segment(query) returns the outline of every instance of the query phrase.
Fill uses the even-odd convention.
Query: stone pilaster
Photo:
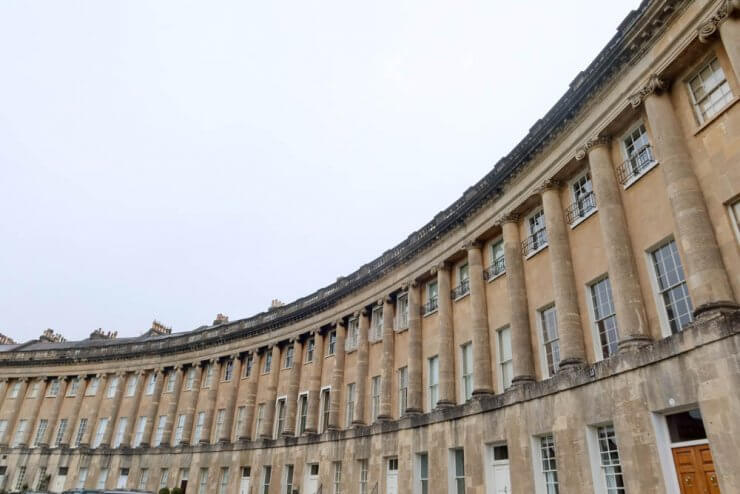
[[[145,373],[142,369],[135,371],[136,379],[137,379],[132,402],[131,413],[132,416],[127,417],[127,421],[122,440],[122,446],[132,447],[133,433],[140,410],[143,410],[142,407],[141,399],[145,382]]]
[[[585,146],[585,151],[588,155],[593,187],[599,211],[599,220],[608,267],[609,276],[618,326],[620,350],[627,350],[647,344],[650,340],[648,324],[637,269],[622,203],[620,187],[615,176],[610,153],[610,141],[608,137],[602,136],[588,141]]]
[[[229,357],[233,363],[231,381],[220,386],[218,393],[225,394],[225,417],[223,426],[220,437],[216,438],[218,442],[227,443],[231,441],[234,417],[236,413],[236,400],[239,389],[239,384],[241,380],[242,364],[242,360],[238,354],[234,354]]]
[[[483,277],[483,269],[481,245],[478,241],[469,241],[462,246],[467,252],[470,289],[470,322],[473,338],[473,396],[489,395],[493,393],[493,388],[487,304],[485,289],[485,281]]]
[[[8,428],[2,445],[6,446],[12,443],[22,407],[25,400],[26,393],[28,388],[28,378],[25,377],[17,379],[20,384],[19,392],[16,398],[12,398],[13,402],[13,406],[10,419],[8,422]],[[9,386],[14,386],[15,383],[9,384]]]
[[[89,383],[89,376],[80,376],[80,383],[77,390],[72,407],[67,426],[60,443],[61,446],[71,446],[71,439],[73,432],[78,426],[81,418],[80,415],[81,406]]]
[[[332,384],[330,394],[330,404],[328,429],[334,430],[339,429],[340,409],[342,390],[344,383],[345,347],[346,329],[347,331],[346,322],[342,319],[335,323],[336,335],[336,342],[334,366],[332,376]]]
[[[421,294],[421,287],[417,281],[413,280],[409,283],[408,290],[408,309],[409,313],[408,322],[408,362],[407,366],[408,370],[408,385],[406,414],[417,414],[422,413],[422,359],[421,326],[421,308],[420,304]]]
[[[91,440],[95,433],[97,426],[98,419],[103,402],[103,400],[107,390],[108,378],[108,374],[97,374],[96,376],[98,380],[98,387],[91,407],[92,413],[88,418],[88,422],[87,429],[81,440],[81,445],[90,446],[92,441]]]
[[[392,417],[392,397],[394,370],[395,333],[394,328],[394,301],[392,297],[388,296],[382,300],[383,308],[383,350],[381,376],[381,392],[379,420],[390,420]]]
[[[510,322],[512,357],[512,385],[518,385],[536,381],[534,369],[526,285],[523,262],[521,252],[521,244],[519,230],[519,215],[510,213],[502,217],[501,222],[503,236],[505,265],[507,282],[507,291],[510,313]]]
[[[437,316],[438,332],[438,344],[437,351],[439,366],[439,395],[437,407],[446,407],[453,406],[456,402],[455,395],[454,350],[452,307],[450,265],[444,261],[435,266],[438,288],[438,312]]]
[[[242,430],[238,432],[238,440],[242,441],[252,439],[251,431],[255,416],[256,402],[256,398],[258,387],[259,378],[263,364],[263,356],[265,352],[261,350],[251,352],[253,356],[253,360],[250,374],[248,378],[247,386],[245,396],[245,411],[244,422],[242,425]],[[259,431],[256,431],[256,435],[259,435]]]
[[[51,412],[48,419],[48,427],[44,436],[40,438],[40,444],[46,446],[50,445],[58,428],[59,420],[59,414],[65,398],[69,379],[69,376],[61,376],[59,379],[59,388],[57,396],[54,399]]]
[[[111,439],[117,423],[120,408],[124,391],[126,387],[125,374],[119,372],[116,376],[118,380],[118,384],[114,396],[111,398],[112,402],[110,409],[109,420],[103,436],[101,446],[107,447],[111,445]]]
[[[367,423],[365,415],[366,405],[366,399],[369,359],[369,344],[368,337],[370,321],[370,311],[364,309],[359,312],[359,335],[357,365],[356,388],[356,396],[354,408],[352,425],[364,425]]]
[[[29,426],[26,431],[25,436],[22,440],[21,444],[30,446],[34,435],[37,431],[40,418],[39,414],[46,395],[46,391],[50,378],[46,377],[39,380],[40,381],[39,392],[35,399],[36,400],[33,405],[29,419]]]
[[[699,183],[692,166],[692,161],[685,138],[677,119],[669,95],[664,92],[667,84],[657,76],[652,76],[645,87],[630,99],[634,106],[643,101],[654,141],[655,153],[659,162],[677,230],[677,240],[683,251],[686,280],[696,316],[716,308],[737,308],[734,297]]]
[[[306,430],[307,433],[315,433],[318,431],[319,417],[319,410],[320,390],[324,357],[325,335],[320,331],[313,331],[314,339],[314,354],[309,385]]]
[[[585,350],[577,298],[577,292],[567,231],[560,199],[559,188],[560,184],[556,181],[547,181],[540,190],[545,217],[552,276],[552,281],[557,319],[561,360],[559,364],[560,369],[565,369],[585,363]]]
[[[272,360],[271,369],[269,377],[265,401],[265,412],[262,430],[258,432],[261,438],[272,438],[276,412],[276,406],[277,390],[279,383],[279,376],[281,368],[282,347],[279,343],[272,346]]]

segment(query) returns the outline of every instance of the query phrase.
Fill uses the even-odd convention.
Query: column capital
[[[430,270],[430,274],[432,275],[436,275],[438,271],[448,271],[450,270],[452,265],[450,262],[446,261],[441,261],[435,264],[434,264]]]
[[[461,245],[461,250],[469,251],[470,250],[475,249],[479,249],[482,247],[482,243],[479,240],[475,239],[469,239],[464,241]]]
[[[735,10],[740,11],[740,0],[723,0],[707,21],[700,25],[700,26],[697,30],[698,38],[701,43],[708,43],[717,30],[720,24],[730,17]]]
[[[628,97],[631,106],[634,108],[638,107],[647,97],[653,94],[659,94],[668,88],[668,82],[657,74],[651,74],[649,77],[647,82],[635,93]]]
[[[546,191],[551,190],[555,190],[561,187],[564,184],[559,180],[551,178],[544,180],[535,190],[536,195],[542,195]]]
[[[504,224],[511,223],[518,224],[521,218],[521,215],[512,211],[507,211],[502,214],[498,219],[497,223]]]
[[[587,139],[582,147],[577,150],[575,156],[576,160],[582,160],[589,154],[591,150],[601,146],[608,146],[611,142],[611,136],[604,134],[598,134]]]
[[[340,318],[340,319],[335,320],[332,324],[334,328],[338,328],[340,326],[345,327],[346,325],[344,318]]]

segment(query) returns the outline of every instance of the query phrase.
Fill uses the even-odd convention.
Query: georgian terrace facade
[[[378,492],[611,492],[740,492],[739,328],[740,258],[738,220],[740,205],[740,23],[737,2],[683,1],[646,1],[622,22],[615,37],[520,144],[463,197],[403,243],[351,275],[303,299],[233,323],[224,318],[191,332],[172,333],[158,325],[141,338],[119,338],[97,331],[84,342],[67,342],[53,334],[25,343],[0,345],[0,490],[124,487],[151,490],[184,485],[189,493]]]

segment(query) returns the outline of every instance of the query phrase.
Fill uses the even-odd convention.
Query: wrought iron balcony
[[[453,300],[461,297],[469,293],[470,290],[469,279],[461,280],[461,283],[451,291],[451,297]]]
[[[423,305],[423,314],[426,315],[431,313],[437,310],[438,306],[438,299],[439,298],[436,297],[429,299],[428,302]]]
[[[490,280],[501,274],[505,272],[505,258],[501,257],[495,260],[494,260],[492,264],[484,271],[484,277],[486,280]]]
[[[521,246],[523,255],[526,256],[539,250],[547,245],[547,232],[544,228],[530,235],[524,240],[522,242]]]
[[[631,157],[615,168],[616,172],[617,178],[622,185],[625,185],[632,180],[642,174],[644,170],[651,166],[655,161],[650,143],[632,153]]]
[[[579,220],[586,217],[590,212],[596,208],[596,201],[593,192],[589,192],[589,193],[580,198],[566,209],[566,220],[571,226]]]

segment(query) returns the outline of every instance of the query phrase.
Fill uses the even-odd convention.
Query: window
[[[214,440],[217,443],[222,437],[225,419],[225,409],[218,409],[216,417],[216,432]]]
[[[60,387],[60,383],[59,379],[53,379],[50,383],[47,393],[46,397],[57,397]]]
[[[213,373],[214,364],[209,363],[205,367],[205,372],[203,375],[201,386],[203,388],[208,388],[211,386]]]
[[[161,489],[167,487],[169,472],[168,468],[162,468],[160,472],[160,480],[159,489]]]
[[[97,393],[98,388],[100,383],[100,379],[98,377],[94,377],[90,379],[90,380],[85,392],[85,396],[95,396]]]
[[[198,494],[207,494],[208,472],[208,468],[201,468],[199,475]]]
[[[371,394],[372,398],[371,407],[371,419],[373,423],[377,420],[380,410],[381,381],[381,376],[373,376],[371,382]]]
[[[461,346],[462,385],[463,399],[466,401],[472,399],[473,379],[473,365],[472,344],[469,342]]]
[[[34,381],[32,385],[31,390],[29,394],[29,398],[37,398],[39,393],[40,384],[38,381]]]
[[[688,85],[691,99],[699,124],[703,124],[721,111],[732,99],[733,95],[723,70],[720,65],[717,58],[714,58],[699,69],[693,77],[688,81]]]
[[[264,419],[264,409],[265,405],[266,404],[263,403],[259,404],[257,409],[256,428],[256,435],[259,436],[261,432]]]
[[[706,431],[704,426],[702,417],[699,408],[674,414],[666,415],[666,422],[671,443],[682,443],[692,441],[699,441],[707,439]]]
[[[512,350],[511,343],[511,330],[509,326],[498,330],[498,348],[499,358],[500,378],[499,382],[502,389],[506,389],[510,387],[512,382],[513,372]]]
[[[437,356],[429,358],[429,375],[428,377],[429,381],[428,385],[429,389],[429,405],[430,411],[436,407],[439,397],[439,361]]]
[[[544,354],[549,377],[552,376],[558,371],[560,358],[558,329],[557,325],[556,312],[555,306],[540,311],[540,322]]]
[[[646,129],[643,123],[638,123],[636,126],[623,136],[622,141],[623,151],[627,160],[617,167],[616,172],[617,177],[622,185],[627,186],[648,171],[656,163],[648,137]]]
[[[418,482],[419,486],[417,492],[420,494],[429,494],[429,470],[428,453],[420,453],[416,455],[417,460]]]
[[[454,288],[451,295],[453,299],[458,299],[469,293],[470,289],[469,278],[469,269],[467,263],[464,263],[458,267],[458,286]]]
[[[78,427],[77,432],[74,443],[74,447],[77,448],[79,447],[84,436],[86,431],[87,424],[88,418],[81,418]]]
[[[457,494],[465,494],[465,471],[464,466],[465,462],[464,455],[464,451],[461,447],[460,449],[454,449],[450,450],[451,456],[451,466],[450,470],[451,474],[451,479],[450,492]]]
[[[62,418],[59,423],[55,440],[54,447],[60,447],[62,443],[66,430],[68,423],[68,418]],[[2,432],[2,424],[0,424],[0,441],[4,435]]]
[[[71,379],[70,385],[67,391],[67,396],[72,397],[76,396],[79,389],[80,382],[80,378],[76,378],[72,380]]]
[[[728,211],[731,218],[735,233],[738,243],[740,243],[740,199],[736,198],[728,206]]]
[[[107,398],[114,398],[117,393],[119,381],[119,377],[118,376],[114,376],[110,381],[108,386],[107,393]]]
[[[347,350],[351,350],[357,348],[359,339],[359,318],[353,318],[348,321],[347,332],[347,339],[345,347]]]
[[[484,271],[484,277],[489,281],[497,277],[505,272],[505,266],[504,245],[502,239],[491,243],[491,249],[490,266]]]
[[[347,383],[346,408],[346,412],[345,416],[346,418],[345,422],[347,429],[352,425],[354,418],[355,392],[355,383]]]
[[[539,465],[539,469],[541,473],[540,482],[541,487],[538,492],[549,494],[559,494],[559,487],[554,439],[552,435],[549,435],[538,438]]]
[[[126,392],[126,396],[130,397],[134,396],[136,387],[138,380],[138,376],[134,375],[128,379],[127,384]]]
[[[567,222],[572,226],[574,226],[594,212],[596,208],[596,203],[591,180],[590,173],[586,172],[571,183],[571,190],[573,198],[573,202],[566,210],[565,214]]]
[[[0,420],[0,441],[1,443],[4,439],[7,431],[8,425],[8,421],[6,420]]]
[[[109,419],[107,418],[101,418],[98,423],[98,425],[92,447],[95,448],[99,447],[102,443],[108,423]]]
[[[360,472],[359,486],[359,490],[360,494],[368,494],[368,462],[367,458],[362,460],[359,460]]]
[[[293,367],[294,355],[294,346],[290,344],[287,348],[285,353],[285,357],[284,368],[288,369]]]
[[[298,433],[299,435],[304,433],[306,429],[307,417],[307,394],[302,394],[299,398],[299,404],[298,408],[299,412],[299,421]]]
[[[275,426],[275,438],[280,438],[284,430],[285,423],[286,403],[286,398],[282,398],[277,400],[276,408],[276,412],[277,418]]]
[[[612,425],[607,425],[597,428],[600,464],[600,477],[606,490],[606,494],[624,494],[625,490],[624,483],[616,437],[614,429]]]
[[[542,209],[538,209],[529,217],[527,222],[529,235],[527,239],[524,241],[523,250],[524,255],[530,255],[535,253],[544,248],[547,244],[547,236],[544,213]]]
[[[118,489],[125,489],[127,485],[128,481],[129,469],[127,468],[121,468],[119,471],[119,476],[116,487]]]
[[[44,440],[46,432],[48,425],[48,419],[41,419],[38,426],[36,435],[34,439],[32,447],[38,447]]]
[[[231,381],[233,372],[233,360],[227,360],[224,366],[223,380],[227,382]]]
[[[88,471],[89,470],[85,467],[80,467],[78,473],[77,485],[76,488],[79,489],[84,489],[85,484],[87,479]]]
[[[188,370],[185,389],[189,391],[193,389],[194,384],[196,376],[196,371],[193,367]]]
[[[329,355],[333,355],[335,354],[336,344],[336,330],[332,330],[329,334],[328,343],[328,350],[327,354]]]
[[[164,432],[166,427],[167,417],[166,415],[161,415],[158,419],[157,427],[155,435],[154,447],[157,447],[161,445]]]
[[[245,377],[249,377],[251,374],[254,361],[254,355],[250,353],[247,357],[245,369]]]
[[[437,310],[438,304],[438,286],[436,281],[431,281],[427,283],[425,292],[426,294],[426,302],[423,309],[424,314],[427,315]]]
[[[47,491],[48,481],[46,472],[47,470],[46,466],[40,466],[38,472],[38,477],[37,483],[36,490],[44,492]]]
[[[108,468],[104,468],[100,470],[97,481],[96,488],[96,489],[100,490],[104,490],[105,488],[106,483],[108,475]]]
[[[15,490],[20,491],[24,490],[23,487],[25,479],[26,473],[26,466],[19,466],[16,481]]]
[[[617,353],[618,335],[617,323],[609,279],[605,278],[595,283],[590,287],[592,304],[594,317],[594,322],[602,358],[607,358]]]
[[[142,443],[145,430],[147,422],[147,416],[140,416],[139,419],[134,439],[133,448],[139,447]]]
[[[183,481],[188,481],[189,479],[189,468],[185,467],[187,468],[180,468],[179,473],[179,480],[180,480],[179,484],[182,484]]]
[[[671,241],[652,252],[651,256],[658,287],[658,294],[663,303],[664,314],[667,320],[671,333],[675,334],[680,331],[693,320],[692,314],[693,308],[689,295],[681,262],[675,240]]]
[[[142,468],[140,471],[138,490],[144,491],[148,490],[147,489],[149,474],[149,470],[146,468]]]
[[[271,478],[271,466],[263,466],[263,480],[262,484],[263,488],[262,490],[262,494],[269,494]]]
[[[406,329],[408,328],[409,310],[408,297],[408,293],[398,294],[396,301],[396,330]]]
[[[371,315],[371,329],[372,327],[371,336],[372,340],[377,341],[382,340],[383,330],[383,306],[378,306],[373,308]]]
[[[334,469],[333,484],[333,494],[341,494],[341,486],[342,466],[342,462],[333,462]]]
[[[28,420],[23,419],[19,421],[18,426],[13,443],[14,448],[18,446],[23,442],[28,425]]]
[[[149,376],[147,383],[146,391],[146,395],[153,395],[155,390],[156,380],[157,376],[153,371]]]
[[[285,469],[285,480],[284,484],[285,486],[284,490],[285,494],[293,494],[293,482],[294,466],[291,464],[286,464]]]
[[[121,417],[119,419],[117,428],[112,447],[116,448],[120,447],[123,441],[123,437],[127,426],[127,417]]]
[[[234,435],[235,439],[239,439],[242,430],[244,425],[245,415],[245,406],[240,406],[237,410],[237,416]]]
[[[13,385],[10,391],[9,396],[9,397],[14,399],[17,398],[20,392],[21,383],[17,381],[13,384]]]
[[[198,444],[200,443],[204,425],[205,421],[205,411],[200,411],[202,412],[198,412],[195,431],[194,430],[193,444]]]
[[[177,371],[172,371],[168,373],[167,377],[166,392],[170,393],[174,392],[174,390],[176,383],[177,375]]]
[[[407,408],[408,386],[408,366],[403,366],[405,367],[400,368],[398,373],[399,395],[399,415],[405,414]]]
[[[306,346],[306,363],[312,362],[314,357],[315,341],[315,337],[314,339],[313,337],[308,339]]]
[[[220,476],[218,494],[227,494],[228,485],[229,477],[229,467],[222,467],[220,472]]]
[[[177,424],[175,432],[175,436],[174,445],[178,445],[182,442],[185,424],[186,418],[186,414],[180,414],[177,420]]]
[[[266,352],[264,366],[264,372],[265,374],[270,373],[271,369],[272,359],[272,352],[273,351],[269,350]]]
[[[323,389],[321,392],[321,405],[322,415],[321,430],[323,431],[327,429],[329,421],[330,403],[330,389]]]

